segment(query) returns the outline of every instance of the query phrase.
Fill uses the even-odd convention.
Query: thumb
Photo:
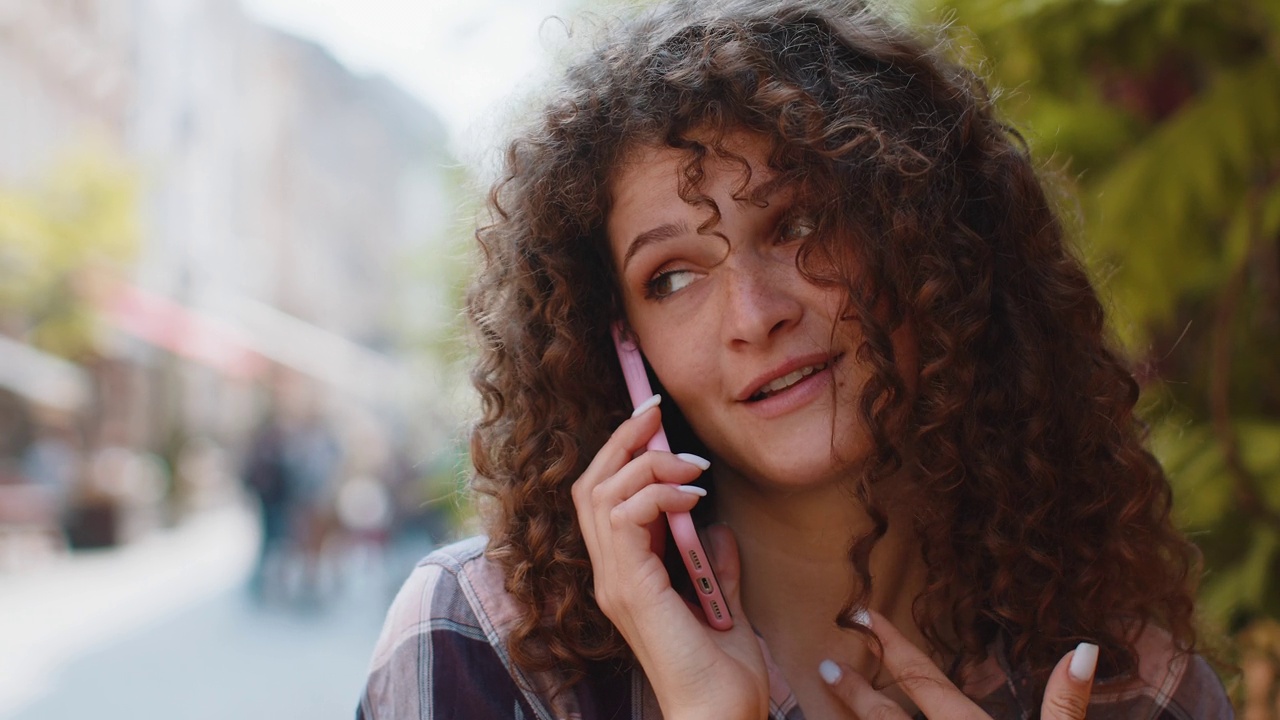
[[[713,524],[705,529],[710,543],[710,549],[713,571],[732,615],[736,618],[744,617],[740,597],[740,586],[741,572],[738,547],[734,533],[726,524]]]
[[[1047,684],[1042,705],[1041,717],[1045,720],[1084,720],[1089,702],[1098,656],[1098,646],[1090,643],[1081,643],[1077,648],[1062,658],[1051,674]]]

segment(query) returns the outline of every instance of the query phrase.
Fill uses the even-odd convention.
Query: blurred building
[[[405,259],[443,237],[449,209],[445,191],[445,131],[434,113],[382,78],[355,76],[317,45],[253,23],[233,0],[0,0],[0,185],[19,186],[41,176],[67,149],[90,140],[132,160],[142,174],[141,251],[131,275],[110,280],[97,295],[107,325],[98,365],[88,369],[93,378],[91,447],[120,446],[163,455],[171,444],[197,435],[234,447],[252,426],[267,385],[283,373],[301,379],[312,404],[353,407],[388,416],[416,411],[412,404],[431,402],[404,362],[406,314],[444,312],[440,307],[412,308]]]
[[[21,0],[0,0],[0,138],[0,180],[8,184],[30,181],[39,175],[64,148],[88,135],[123,147],[132,113],[133,93],[131,85],[137,32],[133,20],[135,1],[127,0],[25,2]]]

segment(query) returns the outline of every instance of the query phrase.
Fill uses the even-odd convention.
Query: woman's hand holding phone
[[[769,713],[768,676],[760,644],[741,611],[736,543],[727,527],[711,528],[712,563],[735,623],[727,632],[710,628],[698,607],[692,607],[673,589],[664,561],[652,551],[649,526],[668,512],[689,512],[698,501],[699,494],[679,489],[699,477],[704,467],[667,452],[651,451],[635,456],[660,428],[661,411],[654,406],[621,424],[571,489],[581,529],[593,567],[595,600],[603,612],[615,624],[645,670],[666,718],[763,718]]]

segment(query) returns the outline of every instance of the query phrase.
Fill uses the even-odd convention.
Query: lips
[[[747,400],[756,401],[769,397],[794,385],[815,372],[821,371],[827,367],[828,363],[824,362],[818,364],[806,366],[790,373],[767,384]]]
[[[757,402],[768,399],[793,387],[812,375],[822,372],[841,357],[824,353],[795,358],[752,381],[747,390],[739,394],[739,400],[746,402]]]

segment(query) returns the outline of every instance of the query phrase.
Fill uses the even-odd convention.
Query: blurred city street
[[[426,542],[400,541],[378,561],[357,556],[346,559],[341,583],[319,603],[256,602],[245,589],[259,540],[253,514],[236,506],[214,512],[125,547],[69,556],[37,571],[0,579],[0,704],[0,717],[9,720],[131,719],[274,718],[351,718],[357,703],[367,663],[391,594],[414,560],[426,551]]]
[[[457,497],[467,465],[459,431],[471,403],[455,352],[458,286],[468,269],[456,249],[471,239],[459,221],[469,190],[451,140],[480,110],[451,105],[450,123],[402,78],[443,66],[444,54],[429,52],[397,80],[375,65],[352,65],[314,34],[315,5],[233,0],[0,0],[0,719],[351,718],[386,606],[415,561],[467,519],[470,509]],[[442,16],[424,4],[409,22],[400,4],[380,13],[395,26],[456,37],[459,25],[504,15],[480,6]],[[501,32],[538,42],[536,19],[550,0],[523,2],[519,20]],[[450,80],[481,76],[493,65],[466,63]],[[474,38],[477,51],[497,42],[485,31]],[[490,83],[484,97],[493,103],[507,91]],[[346,17],[372,17],[353,3]],[[330,28],[351,24],[327,15]]]

